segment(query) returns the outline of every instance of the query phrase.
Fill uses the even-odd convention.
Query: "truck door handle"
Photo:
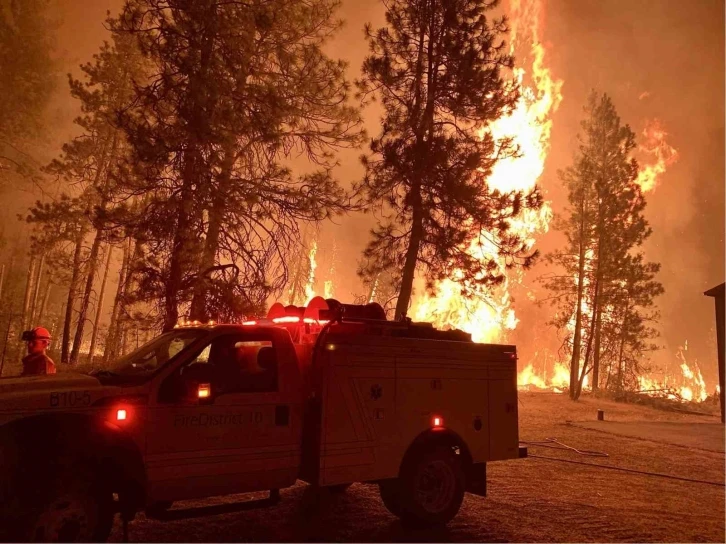
[[[278,405],[275,409],[275,426],[289,426],[289,417],[290,411],[289,406],[285,405]]]

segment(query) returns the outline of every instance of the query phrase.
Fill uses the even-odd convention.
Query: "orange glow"
[[[435,427],[439,427],[443,426],[443,418],[439,416],[434,416],[432,419],[432,425]]]
[[[246,321],[241,324],[244,326],[253,326],[257,325],[257,321],[251,320],[253,321]]]
[[[211,388],[210,384],[200,384],[198,388],[198,398],[202,399],[203,398],[209,398],[211,393]]]
[[[122,421],[127,419],[127,411],[124,409],[118,409],[116,413],[116,417],[117,421]]]

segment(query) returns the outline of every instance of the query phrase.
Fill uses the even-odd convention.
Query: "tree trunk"
[[[579,369],[581,349],[582,313],[582,306],[584,289],[586,254],[585,225],[585,206],[586,192],[583,187],[580,205],[579,253],[578,262],[577,297],[575,327],[573,339],[573,347],[570,372],[570,383],[569,394],[571,399],[576,400],[579,395],[577,388]]]
[[[127,343],[130,319],[125,309],[126,301],[129,300],[133,283],[133,278],[132,271],[133,263],[137,261],[142,255],[143,250],[141,244],[136,242],[127,270],[124,287],[124,290],[119,308],[119,330],[116,335],[115,342],[115,355],[119,356],[124,355],[127,351]],[[124,316],[120,315],[123,310]]]
[[[97,229],[92,245],[89,258],[86,281],[80,308],[73,346],[71,351],[70,364],[77,364],[84,333],[85,324],[98,263],[98,258],[101,242],[101,231]]]
[[[625,312],[621,328],[621,333],[619,353],[618,357],[617,378],[616,388],[620,394],[623,390],[623,359],[625,339],[625,327],[627,323],[627,319],[629,310],[629,300],[626,304]]]
[[[3,264],[0,268],[0,301],[2,301],[2,297],[4,281],[5,277],[5,264]]]
[[[38,322],[41,324],[45,316],[47,305],[49,298],[52,284],[50,280],[47,282],[47,286],[42,301],[38,316]]]
[[[226,210],[227,194],[235,158],[234,151],[231,147],[227,146],[221,169],[218,186],[214,196],[211,208],[209,212],[209,222],[202,256],[190,310],[190,319],[205,322],[211,318],[207,310],[208,280],[205,272],[214,266],[218,248],[221,229]]]
[[[89,356],[88,360],[90,364],[92,364],[97,340],[105,293],[113,250],[113,247],[110,243],[107,248],[108,253],[100,290],[98,296],[96,307],[96,314],[93,326],[89,351]]]
[[[32,295],[34,288],[33,281],[34,281],[37,264],[36,258],[33,256],[30,261],[28,271],[21,316],[21,328],[23,331],[28,329],[31,318],[29,315]],[[20,350],[18,354],[18,360],[22,359],[23,355],[23,350]]]
[[[187,138],[181,174],[182,182],[177,209],[177,215],[168,275],[164,297],[164,311],[163,332],[172,330],[179,320],[179,294],[181,290],[185,271],[191,263],[189,241],[191,232],[195,192],[194,187],[198,185],[206,170],[200,147],[201,144],[195,132],[195,118],[206,114],[201,106],[204,102],[204,89],[208,84],[210,65],[214,46],[215,30],[211,28],[199,38],[199,71],[189,77],[188,93],[189,105],[191,112],[191,132]],[[218,8],[211,3],[208,8],[213,11]]]
[[[577,384],[575,400],[577,400],[581,394],[584,378],[589,372],[588,363],[592,351],[595,325],[595,316],[598,310],[599,300],[593,296],[593,301],[592,316],[590,324],[590,331],[588,338],[587,345],[582,368]],[[597,292],[598,286],[598,281],[596,278],[596,283],[594,288],[594,292]]]
[[[39,298],[40,289],[45,263],[45,253],[42,253],[34,284],[34,291],[30,311],[30,326],[37,322],[37,314],[39,309],[38,305],[40,301]],[[38,322],[36,326],[42,326]]]
[[[407,314],[413,290],[413,284],[420,246],[424,234],[423,225],[422,181],[427,174],[427,143],[432,140],[435,102],[436,97],[439,59],[435,46],[437,42],[435,38],[437,9],[435,2],[427,5],[431,15],[428,21],[428,41],[424,55],[425,22],[422,15],[419,31],[419,37],[414,108],[414,115],[417,116],[425,97],[425,108],[416,129],[417,146],[416,155],[417,166],[415,174],[416,178],[412,184],[410,195],[412,208],[412,216],[411,233],[405,259],[400,290],[395,311],[395,318],[400,319]],[[425,72],[426,82],[422,82]],[[426,95],[424,95],[424,83]]]
[[[27,277],[26,286],[23,304],[23,309],[21,318],[22,328],[23,330],[27,330],[30,320],[29,314],[32,294],[34,285],[33,284],[37,263],[36,258],[31,256]]]
[[[120,309],[126,283],[128,276],[128,270],[130,266],[132,240],[130,238],[123,248],[123,255],[121,267],[119,273],[119,280],[112,308],[111,317],[104,350],[103,362],[107,363],[115,352],[121,326],[120,321]]]
[[[73,318],[73,314],[79,286],[83,242],[87,232],[87,226],[83,225],[79,230],[75,244],[73,263],[73,268],[71,277],[66,305],[63,332],[61,351],[61,363],[69,363],[69,354],[71,330]]]
[[[164,314],[163,331],[166,332],[173,329],[178,321],[179,290],[181,290],[185,266],[188,262],[187,252],[189,251],[187,233],[190,227],[190,208],[192,204],[193,192],[190,184],[185,181],[180,196],[181,200],[178,206],[177,222],[173,240],[167,281],[165,286],[164,301]]]
[[[402,319],[407,313],[412,293],[413,283],[423,229],[422,205],[420,191],[420,186],[417,184],[412,187],[413,210],[411,234],[406,254],[402,277],[401,286],[395,312],[395,319]]]
[[[598,391],[600,365],[601,345],[601,331],[602,309],[602,300],[598,304],[598,310],[595,316],[594,346],[593,350],[592,388],[593,392]],[[601,279],[598,279],[599,292],[596,292],[595,296],[599,301],[602,295]]]

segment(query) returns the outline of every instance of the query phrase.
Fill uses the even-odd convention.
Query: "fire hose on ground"
[[[695,483],[724,487],[725,483],[683,477],[660,473],[607,465],[578,461],[570,459],[565,459],[532,454],[528,454],[527,457],[532,458],[565,463],[582,465],[602,469],[606,469],[641,475],[664,478]],[[520,444],[535,448],[538,447],[571,451],[581,456],[594,457],[601,457],[610,458],[609,454],[604,452],[585,450],[578,449],[563,443],[554,438],[547,438],[543,441],[520,441]]]

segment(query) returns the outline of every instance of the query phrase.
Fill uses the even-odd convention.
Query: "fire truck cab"
[[[515,346],[478,344],[462,331],[438,331],[429,324],[387,320],[380,305],[353,306],[317,297],[304,308],[274,304],[266,318],[236,324],[182,323],[101,371],[0,380],[0,524],[12,539],[49,541],[106,540],[116,511],[129,521],[140,509],[162,519],[178,510],[167,510],[173,502],[236,493],[270,490],[270,503],[279,498],[279,490],[300,481],[337,491],[356,481],[377,484],[385,506],[404,521],[419,524],[447,524],[459,511],[465,491],[486,495],[486,462],[522,457],[518,442]]]

